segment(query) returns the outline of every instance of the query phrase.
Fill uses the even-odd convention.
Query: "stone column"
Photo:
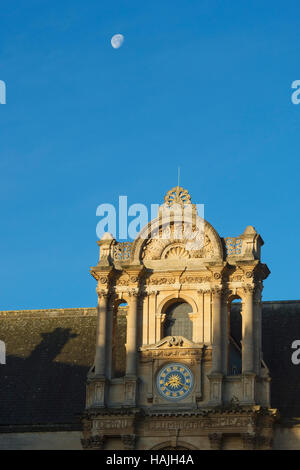
[[[106,290],[97,289],[98,299],[98,304],[97,311],[98,309],[97,327],[96,344],[95,367],[95,375],[99,375],[104,376],[106,367],[106,353],[105,355],[106,347],[106,340],[107,318],[108,294]]]
[[[213,329],[212,354],[212,373],[222,373],[222,327],[221,304],[221,288],[217,287],[212,290],[213,295],[212,302]]]
[[[262,336],[261,332],[262,328],[261,321],[261,288],[257,287],[254,293],[253,303],[254,313],[254,370],[257,375],[260,375],[261,370],[262,350]]]
[[[136,376],[137,358],[137,327],[138,295],[138,290],[132,290],[129,294],[129,309],[127,319],[127,336],[126,351],[127,355],[126,368],[126,375]]]
[[[222,369],[222,325],[221,302],[221,288],[218,286],[212,289],[213,298],[212,299],[212,327],[213,331],[212,342],[212,365],[211,372],[208,376],[210,383],[210,406],[217,406],[222,404],[222,382],[223,378]]]
[[[254,332],[253,328],[254,324],[254,320],[253,297],[253,286],[248,286],[244,288],[243,306],[242,313],[242,372],[245,373],[249,372],[252,373],[254,372]]]
[[[222,371],[223,375],[227,375],[229,366],[229,325],[228,302],[228,292],[223,292],[221,299],[221,313],[222,329],[221,333],[222,337]]]

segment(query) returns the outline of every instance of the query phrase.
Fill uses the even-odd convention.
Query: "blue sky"
[[[7,85],[7,105],[0,105],[0,189],[1,211],[0,249],[0,310],[13,309],[95,306],[95,282],[89,273],[89,267],[98,263],[98,249],[96,242],[96,207],[102,203],[117,203],[119,195],[127,195],[129,203],[161,203],[166,191],[177,184],[177,166],[181,166],[181,184],[191,192],[193,202],[205,204],[205,217],[222,236],[240,235],[248,224],[254,225],[265,241],[262,254],[271,271],[264,290],[264,300],[299,299],[299,207],[300,106],[291,103],[291,83],[300,78],[300,53],[299,2],[242,1],[113,1],[11,1],[1,4],[0,27],[0,77]],[[116,50],[110,46],[110,37],[120,32],[126,37],[123,46]]]

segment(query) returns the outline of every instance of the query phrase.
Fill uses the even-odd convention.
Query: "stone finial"
[[[245,235],[253,235],[257,233],[254,227],[250,225],[248,226],[247,226],[243,233]]]
[[[250,225],[246,227],[246,228],[241,236],[243,240],[243,256],[252,258],[256,259],[260,259],[261,253],[261,247],[264,243],[262,239],[253,226]]]
[[[191,197],[188,191],[189,190],[187,190],[181,187],[177,186],[167,192],[166,197],[165,195],[164,201],[165,205],[170,207],[171,206],[175,204],[179,204],[180,206],[184,206],[188,204],[191,204]]]
[[[111,233],[107,232],[105,232],[101,238],[101,241],[113,240],[113,237]]]
[[[111,253],[113,245],[115,244],[115,240],[112,235],[108,232],[105,232],[101,238],[97,243],[100,248],[100,250],[99,263],[104,264],[109,264],[109,263],[112,258],[112,253]]]

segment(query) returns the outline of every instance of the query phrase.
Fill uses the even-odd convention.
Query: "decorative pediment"
[[[190,340],[187,339],[182,336],[167,336],[158,342],[154,344],[145,346],[143,346],[139,349],[142,351],[148,351],[152,350],[152,351],[179,348],[184,349],[199,348],[199,345]]]
[[[211,225],[198,214],[197,209],[197,205],[191,203],[191,198],[187,190],[181,187],[177,186],[168,191],[164,202],[159,208],[158,217],[152,220],[142,229],[137,238],[132,245],[130,259],[136,262],[158,260],[167,260],[172,262],[176,260],[201,259],[210,261],[213,260],[223,260],[223,247],[220,239],[217,233]]]
[[[168,336],[154,344],[140,347],[141,361],[144,362],[152,361],[154,359],[172,360],[176,359],[181,360],[187,360],[191,363],[194,361],[200,363],[206,353],[206,346],[203,344],[198,344],[181,336]]]
[[[163,227],[153,233],[152,237],[146,240],[142,248],[142,260],[176,259],[210,258],[214,256],[214,248],[210,238],[208,235],[203,236],[203,235],[199,229],[190,227],[190,230],[183,231],[180,223],[174,223],[169,226]]]

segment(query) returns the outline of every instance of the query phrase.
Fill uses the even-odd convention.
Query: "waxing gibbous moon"
[[[111,39],[111,44],[114,49],[117,49],[121,47],[124,41],[124,36],[121,34],[115,34]]]

